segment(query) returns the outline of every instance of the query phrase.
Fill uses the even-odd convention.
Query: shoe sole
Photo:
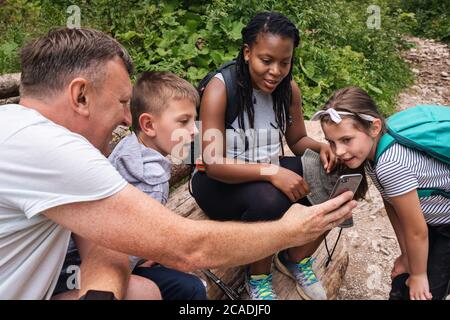
[[[312,300],[302,289],[298,284],[296,279],[292,274],[281,262],[278,257],[278,254],[276,254],[274,260],[275,264],[274,264],[276,268],[279,272],[295,281],[297,291],[301,298],[302,298],[305,300]]]

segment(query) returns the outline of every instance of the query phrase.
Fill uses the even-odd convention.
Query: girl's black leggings
[[[433,296],[433,300],[440,300],[445,298],[449,294],[450,284],[450,225],[434,226],[428,225],[429,247],[427,266],[427,274],[431,293]],[[389,298],[391,300],[409,300],[409,289],[406,284],[409,274],[405,273],[398,276],[392,280],[392,287]]]
[[[266,221],[279,219],[289,208],[293,204],[287,196],[269,182],[264,181],[260,181],[237,184],[229,184],[218,181],[208,177],[204,172],[197,172],[192,179],[192,190],[194,198],[199,206],[210,219],[225,221],[231,220],[238,221]],[[280,165],[302,176],[302,170],[301,157],[284,157],[280,159]],[[299,203],[310,206],[309,200],[305,197],[297,202]]]

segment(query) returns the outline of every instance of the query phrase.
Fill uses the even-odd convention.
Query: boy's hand
[[[399,275],[405,273],[409,273],[409,267],[408,263],[407,256],[402,254],[395,260],[393,268],[391,272],[391,279],[393,279]]]
[[[413,300],[431,300],[432,296],[429,290],[429,286],[428,279],[426,274],[419,274],[417,275],[412,275],[407,279],[406,284],[409,288],[410,299]]]
[[[337,158],[330,148],[329,144],[323,143],[321,143],[320,152],[320,158],[326,172],[329,173],[333,170],[337,162]]]

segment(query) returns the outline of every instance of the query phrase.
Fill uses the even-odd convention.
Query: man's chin
[[[99,149],[102,154],[106,157],[108,157],[111,153],[113,149],[117,143],[117,142],[110,141],[109,143],[105,145],[100,148]]]

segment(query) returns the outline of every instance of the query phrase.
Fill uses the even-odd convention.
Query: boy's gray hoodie
[[[122,139],[112,152],[108,158],[112,164],[124,178],[131,184],[158,201],[164,205],[167,203],[169,192],[169,183],[171,168],[171,162],[165,157],[158,152],[139,143],[137,136],[134,133]]]

